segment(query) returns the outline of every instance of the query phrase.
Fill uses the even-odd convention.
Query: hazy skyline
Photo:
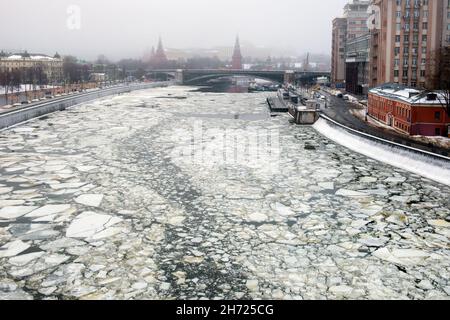
[[[81,58],[92,59],[103,53],[110,59],[140,58],[146,49],[156,44],[159,36],[163,37],[165,48],[209,48],[217,46],[232,46],[237,33],[243,42],[251,43],[255,46],[284,48],[300,53],[308,52],[330,54],[331,48],[331,24],[334,17],[342,15],[342,8],[348,0],[327,0],[323,1],[303,0],[149,0],[90,0],[18,0],[12,1],[0,0],[2,7],[8,10],[0,10],[0,49],[21,50],[51,54],[57,51],[63,54],[73,54]]]

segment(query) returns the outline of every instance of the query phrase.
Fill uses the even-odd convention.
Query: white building
[[[34,69],[38,69],[39,67],[46,76],[48,81],[59,81],[62,79],[63,69],[63,61],[59,54],[55,54],[55,56],[51,57],[46,55],[38,54],[30,54],[26,52],[25,53],[6,55],[0,55],[0,70],[5,71],[11,72],[16,69],[21,70],[36,68]]]

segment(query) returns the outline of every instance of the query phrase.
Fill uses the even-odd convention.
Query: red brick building
[[[450,123],[450,118],[446,112],[442,104],[445,100],[439,92],[432,93],[396,84],[386,84],[379,87],[374,88],[369,91],[368,100],[368,115],[398,130],[411,135],[438,136],[447,136],[449,131]]]

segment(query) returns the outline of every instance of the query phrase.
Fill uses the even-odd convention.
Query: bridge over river
[[[272,118],[267,111],[264,94],[215,94],[190,91],[185,87],[170,87],[138,91],[85,103],[0,132],[0,299],[169,299],[173,298],[272,299],[411,299],[450,298],[450,187],[356,153],[322,136],[313,127],[292,125],[287,114]]]
[[[266,71],[262,70],[241,70],[219,69],[183,69],[171,70],[169,69],[165,70],[151,70],[147,71],[148,75],[156,77],[170,77],[176,80],[178,83],[188,85],[195,85],[204,84],[206,81],[227,76],[248,76],[272,81],[280,83],[286,82],[287,79],[307,83],[314,82],[319,77],[330,77],[330,72],[306,71],[297,71],[275,70]]]

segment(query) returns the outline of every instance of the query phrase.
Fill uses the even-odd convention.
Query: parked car
[[[339,98],[343,98],[343,94],[341,93],[339,93],[335,95]]]
[[[343,100],[347,100],[346,101],[350,100],[348,95],[343,95],[342,99],[343,97]]]

